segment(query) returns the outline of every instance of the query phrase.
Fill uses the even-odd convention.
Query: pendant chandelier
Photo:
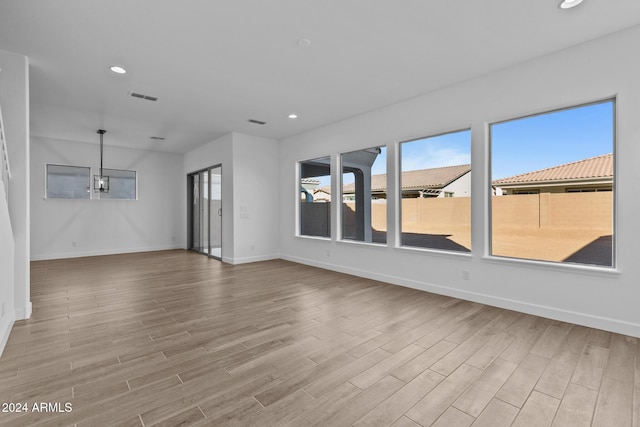
[[[100,166],[99,175],[94,175],[94,191],[101,193],[109,193],[109,177],[103,174],[103,136],[106,132],[106,130],[100,129],[96,132],[100,135]]]

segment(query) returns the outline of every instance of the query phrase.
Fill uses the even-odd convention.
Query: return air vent
[[[138,93],[134,92],[130,92],[130,95],[133,97],[151,101],[155,101],[154,102],[158,100],[158,98],[156,97],[151,96]]]
[[[248,122],[261,125],[265,125],[266,123],[266,122],[253,119],[249,119]]]

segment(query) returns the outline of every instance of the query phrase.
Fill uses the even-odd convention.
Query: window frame
[[[484,226],[486,232],[483,259],[492,262],[518,265],[534,265],[552,270],[565,271],[569,270],[594,272],[606,275],[619,273],[617,252],[618,242],[618,229],[617,225],[618,210],[617,183],[618,179],[617,132],[618,123],[617,100],[616,95],[596,100],[562,106],[527,114],[485,122],[486,147],[487,159],[485,163],[487,167],[486,176],[488,177],[485,185],[488,189],[486,207],[487,214]],[[493,179],[492,169],[493,151],[493,139],[492,130],[494,125],[581,108],[610,102],[612,106],[612,130],[611,137],[612,169],[613,173],[611,190],[606,190],[612,192],[612,210],[611,214],[612,228],[611,265],[605,265],[544,260],[518,257],[511,257],[493,254]],[[571,193],[565,188],[563,194]]]
[[[105,194],[99,192],[95,192],[95,188],[91,191],[97,195],[96,199],[103,200],[138,200],[138,172],[135,170],[124,169],[110,168],[103,168],[102,171],[104,176],[109,176],[109,193]],[[117,179],[111,179],[115,176],[110,175],[109,171],[126,172],[133,172],[134,186],[133,190],[134,192],[134,197],[111,197],[113,193],[114,189],[114,182],[117,182],[118,179],[126,179],[128,178],[115,177]],[[117,190],[117,184],[116,187]]]
[[[355,186],[355,171],[345,171],[344,155],[371,150],[378,149],[381,151],[376,156],[380,156],[384,150],[386,160],[390,148],[386,145],[376,145],[367,147],[338,153],[338,159],[339,175],[338,179],[339,183],[338,208],[338,214],[339,218],[338,225],[337,240],[341,242],[381,246],[387,246],[389,242],[388,229],[389,220],[386,216],[387,211],[385,208],[385,215],[386,229],[384,233],[385,237],[385,242],[375,242],[372,234],[371,241],[366,241],[366,237],[361,240],[354,238],[349,238],[345,237],[344,226],[345,222],[344,215],[344,208],[345,198],[344,189],[345,185],[344,180],[344,175],[350,173],[354,175],[354,186],[353,201],[355,204],[357,199],[356,194],[357,189]],[[369,199],[370,209],[370,225],[373,233],[373,192]],[[388,168],[388,162],[385,160],[386,191],[388,196],[389,173]],[[371,168],[377,159],[376,157],[370,168],[369,173],[371,182],[374,175]],[[388,197],[384,197],[386,201],[385,206],[387,206],[388,201]]]
[[[45,163],[45,190],[44,199],[69,200],[91,200],[91,192],[92,188],[91,175],[91,167],[87,166],[68,165],[64,164],[50,163]],[[49,183],[50,179],[49,174],[49,166],[65,168],[85,169],[87,172],[87,176],[86,197],[59,197],[51,196],[49,192]]]
[[[468,126],[409,139],[397,142],[397,156],[395,164],[397,173],[396,193],[397,192],[395,203],[397,207],[396,231],[397,237],[397,247],[398,249],[456,256],[471,257],[473,252],[473,178],[471,182],[469,193],[470,202],[469,217],[470,228],[469,233],[470,244],[471,248],[467,251],[462,251],[420,246],[403,245],[403,226],[402,228],[403,216],[402,208],[403,194],[402,178],[403,172],[402,164],[403,150],[403,144],[464,132],[469,132],[469,149],[471,169],[469,173],[473,173],[473,157],[471,151],[473,147],[472,139],[473,131],[472,127]]]
[[[335,195],[333,189],[333,174],[334,168],[332,155],[328,154],[327,155],[315,157],[309,159],[296,161],[295,180],[296,189],[294,194],[296,195],[296,206],[295,210],[296,214],[295,227],[295,236],[304,238],[326,240],[331,240],[333,236],[332,228],[333,230],[332,212],[335,201]],[[329,204],[327,222],[328,220],[328,236],[308,234],[304,234],[302,229],[303,225],[302,215],[303,215],[301,186],[302,180],[307,178],[302,178],[302,168],[303,164],[318,161],[325,161],[326,159],[330,174],[322,176],[328,176],[330,181],[329,186],[331,191],[329,202],[322,202],[325,204]]]

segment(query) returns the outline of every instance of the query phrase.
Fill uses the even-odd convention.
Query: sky
[[[471,163],[471,134],[470,130],[465,130],[437,136],[429,137],[418,140],[401,143],[401,171],[407,171],[461,165]]]
[[[406,171],[467,164],[471,163],[470,144],[470,130],[465,130],[444,135],[431,137],[413,141],[407,142],[401,144],[401,158],[402,170]],[[386,153],[386,147],[381,147],[381,152],[372,166],[372,175],[385,174],[387,166]],[[343,179],[344,185],[353,182],[352,174],[346,174]]]
[[[575,108],[491,125],[491,147],[492,179],[497,179],[546,168],[613,152],[613,102],[606,102]]]
[[[538,170],[613,152],[613,102],[609,101],[595,104],[507,121],[491,125],[491,180],[497,179]],[[401,171],[406,171],[458,165],[471,163],[471,142],[470,129],[401,143]],[[372,175],[386,173],[386,147],[382,147],[382,152],[377,158],[372,168]],[[329,177],[319,177],[322,186],[331,184]],[[345,184],[353,181],[351,173],[344,176]]]

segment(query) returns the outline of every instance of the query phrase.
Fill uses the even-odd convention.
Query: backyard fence
[[[613,220],[613,192],[586,192],[582,193],[547,193],[524,195],[492,196],[492,215],[494,227],[519,228],[598,229],[611,231]],[[470,197],[402,199],[402,229],[407,232],[415,228],[420,229],[426,225],[440,229],[450,227],[469,227],[471,218]],[[303,227],[303,234],[329,236],[331,203],[302,203],[301,216]],[[387,212],[386,201],[378,200],[372,203],[372,227],[377,230],[385,231],[387,223]],[[354,202],[344,202],[344,208],[354,212],[355,208]],[[344,215],[347,227],[353,222],[353,215]]]

